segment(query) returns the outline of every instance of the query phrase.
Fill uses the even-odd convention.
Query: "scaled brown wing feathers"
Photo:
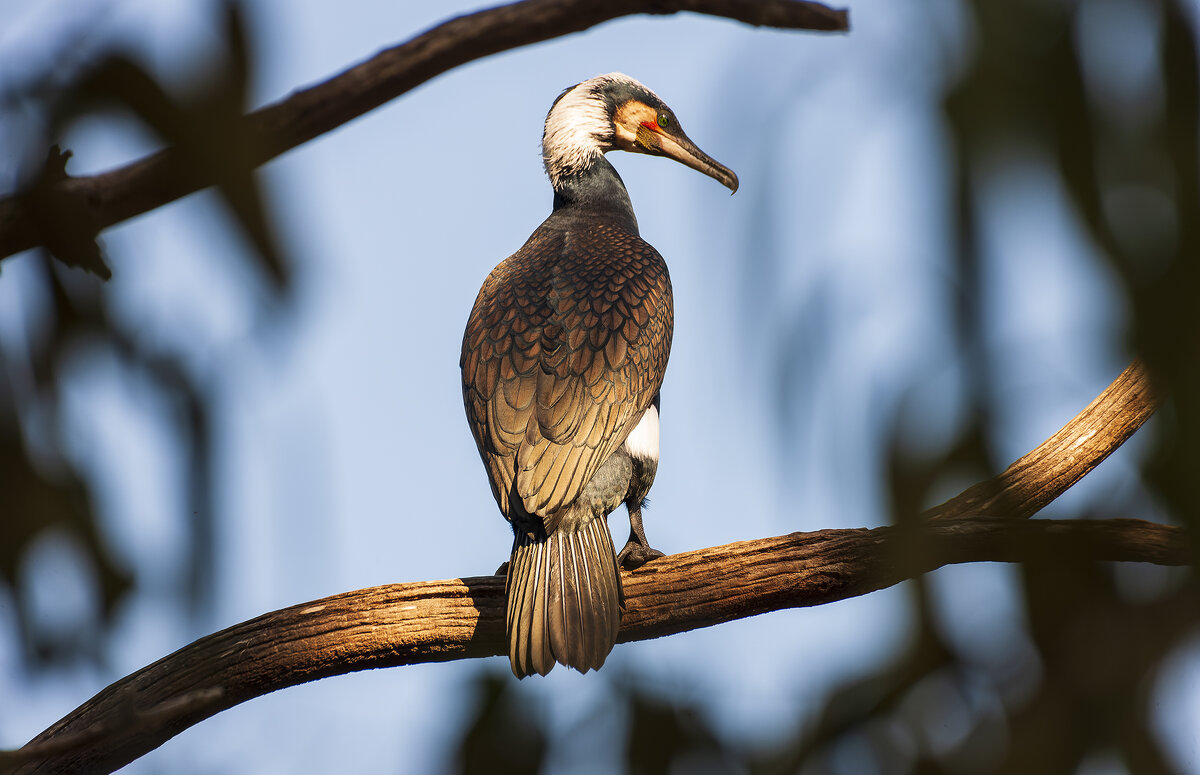
[[[557,512],[574,501],[600,465],[622,444],[661,386],[671,342],[673,316],[669,275],[659,253],[635,235],[613,225],[596,221],[564,231],[542,226],[516,254],[494,269],[481,290],[468,321],[462,349],[463,389],[469,421],[501,510],[510,519],[524,511],[542,518],[548,533],[554,530]]]

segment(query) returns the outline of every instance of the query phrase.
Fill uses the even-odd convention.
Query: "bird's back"
[[[673,319],[670,279],[663,258],[634,231],[609,219],[580,216],[559,209],[533,234],[523,247],[493,270],[479,292],[464,335],[462,355],[463,391],[469,422],[500,508],[518,529],[550,532],[602,463],[621,445],[660,388],[670,349]]]

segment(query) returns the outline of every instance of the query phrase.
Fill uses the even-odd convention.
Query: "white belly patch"
[[[625,446],[630,455],[637,458],[659,460],[659,415],[656,407],[651,405],[645,412],[635,428],[625,440]]]

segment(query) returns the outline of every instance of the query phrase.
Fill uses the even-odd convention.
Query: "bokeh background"
[[[1140,351],[1175,397],[1158,418],[1043,515],[1196,520],[1197,215],[1196,7],[1186,0],[859,0],[849,35],[778,32],[700,16],[635,17],[463,66],[241,178],[130,220],[101,234],[109,282],[31,250],[0,262],[0,747],[18,746],[108,684],[207,633],[287,605],[369,585],[489,574],[507,557],[511,533],[496,511],[462,413],[457,362],[462,328],[482,278],[548,214],[552,195],[539,162],[542,118],[562,88],[602,72],[624,71],[658,91],[699,146],[740,174],[738,194],[666,160],[615,154],[646,239],[668,259],[675,291],[676,334],[663,396],[662,462],[646,518],[651,543],[670,553],[799,530],[885,525],[902,517],[895,504],[933,505],[1033,448],[1082,408]],[[921,580],[834,605],[787,611],[616,649],[602,673],[513,682],[502,658],[375,671],[326,680],[256,699],[194,727],[127,768],[128,773],[467,772],[1200,772],[1200,609],[1192,571],[1049,559],[1023,567],[989,564],[945,568]],[[233,154],[221,117],[270,103],[475,5],[459,2],[245,0],[233,8],[245,38],[230,35],[228,8],[210,0],[0,0],[0,192],[14,192],[40,168],[51,141],[73,152],[69,174],[103,172],[180,138]],[[90,261],[87,246],[60,245],[59,259]]]

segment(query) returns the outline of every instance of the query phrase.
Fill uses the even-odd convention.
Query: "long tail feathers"
[[[606,520],[597,517],[571,533],[562,525],[544,540],[535,540],[520,531],[515,539],[508,570],[506,619],[511,667],[518,679],[534,673],[546,675],[557,662],[584,672],[601,667],[615,644],[620,623],[622,599],[621,583],[612,542]]]

